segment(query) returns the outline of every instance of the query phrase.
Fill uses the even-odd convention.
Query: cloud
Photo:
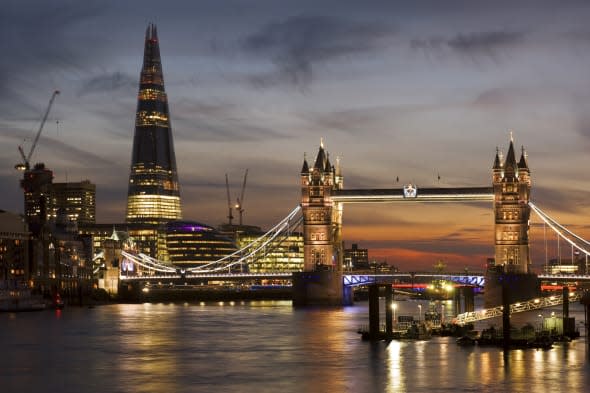
[[[82,163],[86,167],[98,166],[102,167],[107,166],[113,166],[112,162],[104,158],[89,151],[85,150],[79,148],[52,138],[41,135],[39,142],[39,146],[42,146],[43,150],[51,151],[51,154],[57,159],[62,159],[68,162],[73,162]],[[23,139],[22,131],[8,128],[4,128],[0,134],[0,136],[10,140],[16,141],[15,146],[15,156],[17,156],[16,151],[16,143],[22,143]],[[30,149],[30,145],[23,146],[26,153]],[[32,161],[36,160],[36,154],[32,157]]]
[[[209,102],[186,99],[176,103],[171,111],[172,125],[175,136],[184,139],[197,140],[201,142],[218,141],[229,141],[233,142],[256,141],[271,139],[278,139],[291,138],[290,135],[282,134],[268,127],[264,112],[251,113],[245,107],[228,102]]]
[[[242,48],[247,52],[257,56],[268,56],[276,66],[276,70],[269,72],[265,72],[254,75],[251,80],[255,85],[264,87],[280,83],[286,83],[301,87],[306,87],[311,83],[314,77],[314,70],[317,64],[352,55],[357,55],[373,51],[386,46],[389,38],[396,33],[396,29],[389,26],[373,23],[362,23],[352,22],[328,16],[312,16],[298,15],[279,22],[270,23],[258,31],[246,37],[242,43]]]
[[[563,188],[551,188],[533,185],[531,199],[537,206],[548,214],[553,215],[551,211],[570,213],[576,213],[580,211],[580,206],[587,206],[587,191]],[[554,218],[559,221],[559,217],[552,217]]]
[[[411,41],[410,45],[412,49],[421,50],[428,55],[433,54],[439,56],[443,56],[449,52],[470,57],[471,59],[484,58],[490,58],[495,62],[499,61],[499,55],[506,51],[514,48],[523,43],[527,33],[512,31],[486,31],[484,32],[460,33],[451,38],[438,37],[434,37],[426,39],[415,39]]]
[[[465,34],[460,34],[451,39],[447,42],[449,47],[459,52],[475,54],[480,53],[491,55],[496,50],[511,47],[522,42],[525,35],[523,32],[511,32],[495,31],[493,32],[484,32]]]
[[[95,76],[87,79],[86,81],[82,82],[82,86],[79,90],[78,95],[81,96],[88,94],[104,92],[109,92],[119,90],[125,88],[137,88],[138,82],[137,78],[121,72],[114,72]]]
[[[590,96],[583,94],[576,94],[574,98],[572,106],[574,118],[574,124],[575,128],[579,135],[589,140],[590,140]]]

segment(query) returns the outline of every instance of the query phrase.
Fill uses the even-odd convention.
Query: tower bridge
[[[506,275],[510,275],[514,287],[515,297],[521,299],[531,299],[538,296],[538,279],[563,282],[568,280],[587,281],[589,276],[554,276],[530,274],[529,222],[532,211],[559,237],[567,242],[586,256],[590,255],[590,243],[563,226],[530,201],[532,183],[524,147],[517,161],[513,142],[511,138],[506,158],[497,149],[492,169],[492,186],[444,188],[422,188],[412,183],[400,188],[382,189],[345,189],[339,159],[333,166],[322,142],[312,166],[305,157],[300,174],[301,204],[267,233],[241,250],[211,263],[182,271],[176,267],[153,258],[137,255],[126,255],[127,259],[147,270],[149,277],[136,278],[121,276],[121,280],[147,282],[162,277],[195,280],[226,275],[238,280],[245,267],[263,257],[293,231],[302,228],[304,241],[304,261],[303,272],[292,272],[294,304],[343,304],[350,295],[351,287],[381,280],[404,280],[409,273],[384,276],[369,274],[348,274],[343,271],[343,249],[342,234],[343,210],[344,204],[371,203],[439,203],[491,202],[494,219],[495,270],[485,278],[480,275],[440,275],[446,279],[468,285],[482,285],[486,281],[486,294],[499,290],[499,281]],[[280,277],[287,278],[290,272],[278,272]],[[248,274],[244,273],[241,278],[246,279]],[[431,273],[423,275],[435,278]]]

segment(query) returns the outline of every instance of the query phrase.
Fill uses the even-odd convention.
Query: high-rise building
[[[45,167],[44,163],[37,163],[33,169],[25,171],[21,184],[24,192],[24,210],[25,218],[33,235],[38,236],[44,224],[52,217],[53,209],[52,204],[51,191],[53,176],[53,172]]]
[[[53,183],[51,189],[52,204],[55,210],[54,214],[57,215],[57,211],[63,209],[68,221],[76,222],[79,224],[91,224],[95,223],[95,204],[96,186],[88,180],[78,182]]]
[[[181,211],[179,189],[176,164],[168,106],[167,97],[165,91],[156,25],[150,24],[146,32],[143,64],[140,76],[138,99],[136,115],[132,157],[128,189],[128,198],[126,219],[127,223],[156,224],[181,219]]]

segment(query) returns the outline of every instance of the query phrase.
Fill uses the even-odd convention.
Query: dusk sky
[[[313,160],[322,136],[333,161],[340,155],[345,188],[392,188],[411,182],[420,187],[489,186],[496,146],[506,152],[511,129],[518,149],[525,145],[533,180],[532,200],[557,220],[586,238],[590,236],[588,199],[590,131],[590,2],[581,0],[481,1],[279,1],[275,0],[227,1],[81,1],[7,0],[0,11],[0,190],[0,209],[22,213],[22,194],[14,165],[19,162],[18,144],[28,151],[53,90],[60,89],[32,160],[52,168],[57,182],[89,179],[97,185],[97,222],[124,222],[138,84],[146,26],[151,22],[157,25],[175,146],[184,218],[216,226],[226,221],[225,173],[229,174],[233,198],[237,197],[245,168],[250,169],[245,199],[244,223],[267,228],[285,216],[300,202],[299,173],[305,151]],[[452,268],[482,269],[486,258],[493,256],[493,220],[491,204],[389,204],[344,206],[344,239],[370,249],[370,256],[406,269],[420,265],[426,271],[440,258]],[[543,234],[535,217],[531,233],[535,267],[544,263]]]

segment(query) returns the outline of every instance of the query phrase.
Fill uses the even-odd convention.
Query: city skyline
[[[97,222],[123,222],[144,31],[150,21],[158,25],[185,217],[215,226],[227,221],[224,174],[228,172],[235,199],[244,169],[250,169],[246,192],[244,223],[268,227],[282,218],[300,201],[299,172],[304,152],[314,157],[322,136],[331,155],[340,155],[345,188],[394,188],[411,182],[421,187],[490,186],[495,147],[507,150],[510,130],[514,130],[516,148],[524,145],[529,154],[533,200],[559,221],[582,235],[588,235],[586,152],[590,135],[590,77],[590,30],[586,25],[590,7],[580,1],[545,1],[476,5],[462,1],[416,3],[411,6],[377,1],[359,6],[352,2],[258,2],[255,6],[236,2],[176,2],[155,14],[155,2],[129,2],[124,5],[66,2],[9,2],[0,31],[6,38],[3,50],[9,54],[0,66],[0,101],[5,110],[0,119],[0,185],[5,192],[0,208],[22,213],[22,191],[17,187],[20,174],[12,169],[19,159],[17,146],[22,143],[27,151],[52,90],[60,90],[32,161],[46,163],[58,182],[88,179],[97,185]],[[493,220],[491,204],[469,205],[370,205],[345,207],[343,238],[370,249],[370,256],[405,268],[420,260],[426,270],[440,258],[453,267],[483,267],[486,257],[493,257]],[[532,229],[534,266],[539,265],[542,230]]]

